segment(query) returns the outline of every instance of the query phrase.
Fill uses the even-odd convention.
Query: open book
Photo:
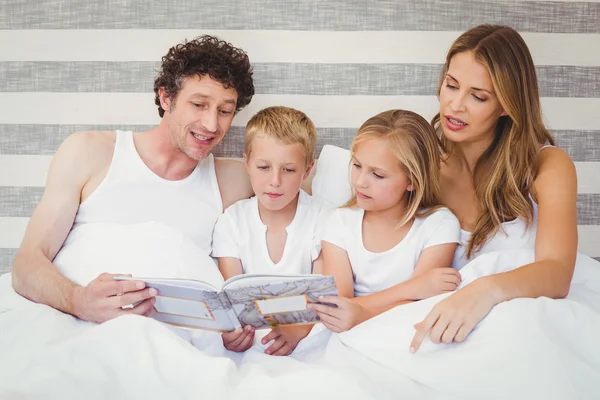
[[[172,325],[221,331],[230,331],[250,324],[258,329],[267,328],[280,325],[305,324],[318,322],[317,314],[305,307],[309,303],[319,303],[319,296],[338,295],[334,277],[319,275],[267,275],[249,274],[236,276],[226,280],[220,289],[206,282],[194,280],[149,278],[118,276],[116,280],[135,280],[144,281],[147,287],[155,288],[158,292],[150,317]]]

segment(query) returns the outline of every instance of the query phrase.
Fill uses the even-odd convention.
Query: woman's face
[[[473,53],[469,51],[456,54],[452,58],[439,94],[440,106],[440,117],[443,134],[448,140],[458,143],[481,142],[491,142],[494,136],[494,131],[500,117],[506,115],[503,110],[495,93],[490,75],[486,67],[474,59]]]

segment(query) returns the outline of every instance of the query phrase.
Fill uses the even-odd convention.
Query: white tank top
[[[75,219],[73,230],[86,224],[102,223],[107,224],[136,224],[150,222],[156,222],[166,225],[187,236],[208,255],[212,247],[212,235],[215,224],[223,208],[217,181],[212,154],[200,162],[191,174],[182,180],[172,181],[161,178],[149,169],[140,157],[134,144],[132,131],[116,131],[116,142],[112,161],[106,176],[95,191],[81,204]]]
[[[453,261],[453,268],[460,269],[470,261],[479,255],[499,250],[534,249],[535,245],[538,222],[538,205],[530,196],[533,206],[533,218],[532,225],[527,229],[526,222],[520,218],[510,221],[502,223],[502,229],[498,230],[482,247],[480,250],[473,253],[470,259],[466,259],[466,248],[472,233],[461,229],[460,243],[455,253]],[[549,147],[555,147],[550,145],[545,145],[540,150]]]

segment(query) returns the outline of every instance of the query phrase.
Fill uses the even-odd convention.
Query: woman
[[[496,304],[518,297],[537,297],[564,298],[568,293],[577,253],[577,184],[574,164],[567,154],[554,146],[554,140],[543,124],[535,69],[531,55],[522,37],[510,27],[482,25],[463,33],[452,45],[443,67],[438,94],[441,112],[431,121],[442,140],[447,155],[442,167],[442,200],[458,217],[462,230],[462,247],[458,250],[453,264],[458,269],[479,254],[501,249],[535,248],[535,262],[507,272],[478,279],[437,304],[423,321],[415,325],[417,331],[409,350],[415,352],[427,333],[434,343],[462,342]]]

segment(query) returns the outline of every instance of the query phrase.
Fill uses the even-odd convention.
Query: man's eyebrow
[[[199,97],[203,99],[212,99],[212,97],[208,95],[200,93],[193,93],[195,94],[191,95],[191,98],[195,98]],[[223,103],[236,105],[237,104],[236,100],[232,99],[226,99]]]

